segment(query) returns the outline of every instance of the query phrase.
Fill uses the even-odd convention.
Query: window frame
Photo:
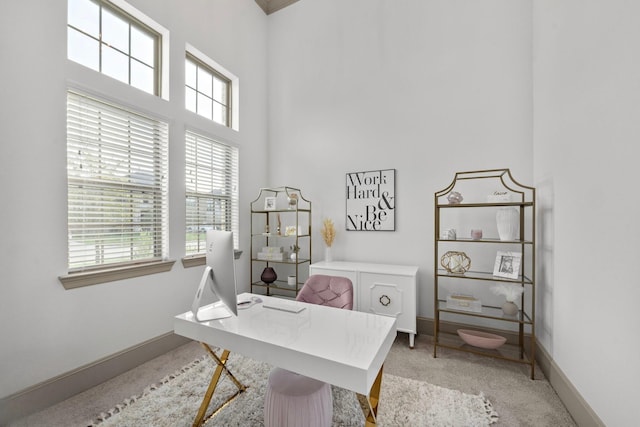
[[[102,69],[102,46],[110,46],[102,40],[102,30],[97,38],[70,24],[67,17],[67,31],[71,29],[98,42],[99,65],[97,70],[69,58],[69,53],[67,53],[67,59],[82,66],[141,91],[167,100],[169,99],[169,31],[123,0],[85,0],[97,5],[100,9],[98,27],[102,28],[102,11],[104,7],[129,24],[128,38],[129,46],[131,42],[131,26],[135,26],[139,30],[150,36],[154,39],[153,94],[131,84],[131,60],[147,65],[129,53],[119,52],[127,56],[128,62],[128,83],[104,73]],[[67,0],[67,8],[70,5]]]
[[[198,68],[202,68],[212,75],[212,77],[222,81],[226,88],[226,96],[224,102],[220,102],[216,100],[212,93],[210,94],[198,90],[198,84],[196,80],[196,87],[189,86],[185,80],[185,90],[188,88],[193,90],[197,95],[200,94],[211,100],[213,104],[218,104],[223,106],[226,110],[226,114],[224,115],[225,123],[221,123],[214,119],[213,109],[212,112],[212,117],[210,118],[201,114],[198,110],[198,104],[196,100],[196,111],[187,108],[187,110],[206,118],[220,125],[227,127],[231,127],[232,119],[232,96],[233,92],[232,81],[226,76],[188,52],[187,51],[185,61],[191,61],[196,67],[196,75]]]
[[[213,60],[193,46],[187,43],[185,49],[184,63],[186,69],[186,64],[188,59],[205,69],[210,73],[218,78],[227,82],[227,96],[228,100],[227,117],[227,124],[222,124],[214,120],[201,115],[196,111],[187,108],[186,103],[186,95],[187,87],[194,90],[196,89],[186,85],[186,74],[183,86],[183,92],[185,95],[185,102],[184,106],[185,110],[191,112],[199,117],[202,117],[218,125],[237,131],[239,131],[239,125],[240,121],[239,114],[239,78],[229,71],[219,63]]]
[[[58,277],[64,287],[68,289],[161,272],[170,270],[174,262],[168,259],[169,247],[169,225],[168,221],[169,209],[169,184],[168,175],[169,125],[166,120],[104,97],[68,87],[67,94],[67,174],[68,201],[67,218],[69,226],[67,243],[68,273]],[[74,185],[82,184],[84,178],[78,178],[71,167],[75,163],[70,153],[84,146],[88,150],[96,147],[101,149],[110,148],[112,143],[103,137],[105,124],[113,129],[115,125],[110,121],[105,122],[106,110],[122,121],[121,127],[110,132],[112,137],[120,135],[117,130],[128,136],[125,145],[125,152],[130,153],[132,141],[138,137],[138,133],[131,133],[132,117],[139,118],[158,127],[148,139],[154,142],[147,148],[152,154],[146,164],[154,171],[153,187],[146,187],[135,184],[126,184],[132,190],[128,193],[135,198],[145,193],[145,188],[147,195],[158,194],[152,198],[157,201],[152,205],[152,256],[145,258],[133,258],[125,262],[109,262],[105,264],[90,264],[86,266],[74,267],[72,261],[71,207],[84,206],[82,202],[74,205],[70,199]],[[94,109],[87,114],[95,114],[95,122],[90,115],[82,120],[83,126],[71,131],[70,126],[78,126],[79,118],[69,114],[70,108],[85,109]],[[101,172],[97,187],[103,191],[113,187],[113,183],[102,177],[103,168],[99,165],[94,171]],[[101,198],[98,210],[102,215],[104,205],[112,199]],[[94,134],[94,138],[83,136],[94,128],[103,130]],[[106,157],[109,161],[130,157],[130,154],[114,157]],[[88,176],[89,182],[95,181],[96,173]],[[87,165],[95,166],[96,161],[89,159]],[[157,186],[155,192],[147,190]],[[77,220],[82,222],[82,214]],[[136,140],[134,148],[140,143]],[[121,116],[115,116],[119,111]],[[131,213],[132,219],[136,213]]]
[[[234,246],[239,257],[239,161],[240,153],[238,147],[205,132],[189,128],[185,132],[185,236],[185,255],[182,261],[185,267],[189,267],[204,264],[205,258],[205,250],[204,246],[199,252],[189,252],[188,247],[190,230],[190,217],[200,217],[191,212],[189,201],[194,198],[213,201],[218,200],[226,201],[230,205],[225,213],[228,217],[221,228],[216,228],[217,224],[201,223],[192,224],[197,228],[196,233],[200,233],[200,227],[210,227],[214,229],[232,230],[234,234]],[[214,195],[210,192],[199,192],[196,184],[187,181],[204,175],[213,180],[216,176],[215,170],[221,167],[233,175],[224,177],[225,195]],[[198,152],[217,152],[222,152],[224,159],[210,162],[198,162]],[[197,143],[212,145],[199,151]],[[195,191],[189,191],[189,186],[196,186]],[[193,177],[189,176],[190,172],[193,172]]]

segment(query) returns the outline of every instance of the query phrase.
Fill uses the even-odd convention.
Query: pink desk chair
[[[320,381],[279,368],[274,368],[270,374],[265,395],[264,412],[264,421],[265,427],[326,427],[332,425],[333,409],[332,394],[330,384]],[[298,294],[296,300],[309,303],[351,310],[353,306],[353,286],[350,279],[343,277],[320,275],[312,275],[307,280]]]

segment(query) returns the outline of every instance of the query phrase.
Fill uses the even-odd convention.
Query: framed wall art
[[[395,231],[395,169],[388,169],[360,172],[346,173],[346,231]]]

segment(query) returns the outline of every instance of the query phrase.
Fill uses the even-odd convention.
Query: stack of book
[[[282,247],[268,246],[267,247],[263,247],[261,251],[257,255],[257,259],[261,260],[274,261],[284,261],[284,255]]]

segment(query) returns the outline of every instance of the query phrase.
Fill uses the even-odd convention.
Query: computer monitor
[[[206,232],[206,266],[192,305],[192,311],[197,321],[206,321],[226,318],[237,315],[237,297],[233,237],[233,233],[228,231],[210,230]],[[200,302],[207,283],[214,294],[218,297],[219,301],[208,307],[200,309]]]

